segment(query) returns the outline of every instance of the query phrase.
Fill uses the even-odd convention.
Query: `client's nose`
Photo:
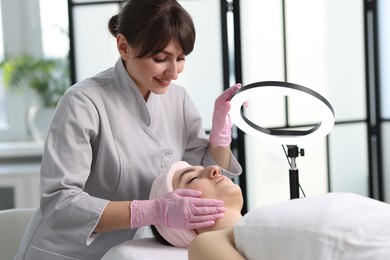
[[[220,176],[221,174],[220,168],[217,166],[209,166],[208,169],[209,173],[208,171],[209,178],[214,178]]]

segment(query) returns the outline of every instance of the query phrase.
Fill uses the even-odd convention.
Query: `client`
[[[390,205],[382,202],[354,194],[348,193],[329,193],[308,198],[291,200],[259,208],[252,211],[244,216],[240,214],[243,203],[242,193],[240,187],[222,175],[218,166],[203,167],[190,165],[185,162],[176,162],[171,167],[168,173],[157,177],[152,186],[150,199],[160,198],[174,189],[194,189],[202,192],[201,197],[219,199],[224,200],[226,209],[223,218],[216,220],[215,225],[206,229],[184,230],[158,226],[155,227],[161,236],[172,245],[178,247],[188,247],[189,260],[204,259],[261,259],[302,259],[377,260],[388,259],[390,252]]]
[[[202,192],[201,198],[211,198],[223,200],[226,210],[223,217],[217,220],[214,225],[208,228],[192,230],[177,229],[161,226],[155,226],[158,232],[153,232],[156,237],[162,236],[170,244],[174,246],[187,248],[193,240],[199,234],[207,234],[206,241],[214,236],[219,239],[218,243],[223,249],[224,257],[221,251],[218,255],[219,259],[244,259],[235,248],[233,236],[232,227],[242,218],[241,211],[243,203],[243,199],[240,187],[232,182],[230,179],[221,174],[219,166],[210,166],[205,168],[202,166],[192,166],[182,160],[173,164],[167,174],[161,175],[156,178],[152,186],[150,194],[150,199],[154,199],[162,197],[171,191],[177,189],[189,189],[198,190]],[[193,242],[189,249],[190,255],[190,259],[213,259],[212,252],[208,252],[204,255],[200,255],[196,247],[203,246]],[[198,240],[202,243],[202,237],[198,236]]]

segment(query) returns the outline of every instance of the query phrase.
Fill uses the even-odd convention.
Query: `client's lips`
[[[226,176],[222,175],[217,178],[216,179],[215,184],[219,184],[217,183],[227,180],[229,180]]]

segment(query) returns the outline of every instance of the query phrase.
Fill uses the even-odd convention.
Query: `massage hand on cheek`
[[[131,228],[135,228],[152,224],[175,228],[182,229],[198,229],[205,228],[214,224],[216,220],[222,217],[225,210],[223,206],[224,202],[220,200],[208,199],[200,199],[201,191],[180,189],[169,192],[162,197],[154,200],[141,201],[135,200],[131,202],[131,212],[134,212],[131,216]]]

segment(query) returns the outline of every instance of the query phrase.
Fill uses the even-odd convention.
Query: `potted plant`
[[[31,133],[35,140],[40,141],[44,140],[51,121],[54,110],[60,98],[64,93],[70,84],[70,77],[68,59],[52,58],[37,58],[30,55],[23,54],[18,56],[5,58],[0,64],[3,75],[3,84],[7,90],[21,90],[24,88],[30,88],[36,93],[40,100],[41,106],[31,106],[28,113],[28,123]]]

